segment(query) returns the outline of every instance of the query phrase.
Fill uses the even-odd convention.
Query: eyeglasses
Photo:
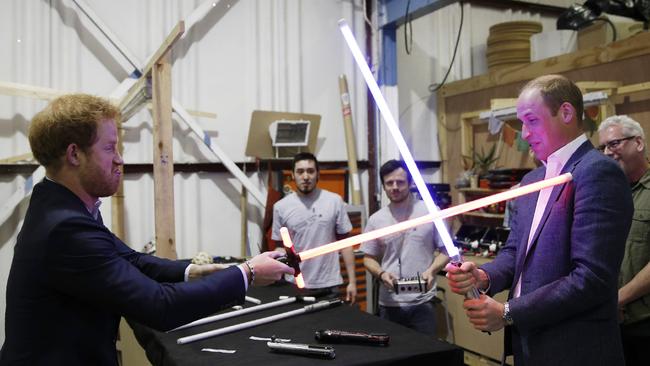
[[[624,138],[616,139],[612,140],[603,145],[598,146],[598,150],[602,152],[604,152],[605,148],[609,149],[611,151],[617,149],[623,141],[629,140],[634,138],[637,136],[629,136]]]

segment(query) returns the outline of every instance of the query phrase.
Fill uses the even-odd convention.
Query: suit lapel
[[[531,244],[526,254],[526,258],[534,250],[539,236],[546,223],[552,208],[565,188],[567,183],[565,183],[554,187],[547,203],[542,217],[531,240]],[[576,166],[587,152],[594,148],[590,141],[585,141],[569,159],[562,169],[561,174],[569,172],[573,172]],[[532,215],[528,225],[530,226],[532,222]],[[533,206],[533,211],[534,213],[535,206]],[[536,200],[534,202],[536,206]]]
[[[515,268],[516,270],[514,278],[515,280],[519,278],[522,266],[520,264],[524,262],[526,251],[527,243],[535,210],[537,200],[539,196],[539,191],[528,195],[530,196],[517,202],[522,206],[517,208],[520,215],[525,215],[525,217],[519,222],[527,227],[522,232],[519,245],[517,247],[517,259]],[[537,182],[543,179],[545,174],[545,169],[539,168],[531,173],[531,181],[526,184],[531,184]],[[514,286],[516,282],[513,282],[513,288]]]

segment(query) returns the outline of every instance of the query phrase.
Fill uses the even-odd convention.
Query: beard
[[[86,191],[93,196],[98,197],[107,197],[116,193],[119,186],[121,175],[115,174],[112,168],[110,172],[106,172],[97,166],[93,165],[86,168],[81,175],[81,183]]]
[[[316,184],[310,184],[306,185],[300,184],[301,185],[297,185],[297,187],[298,191],[305,195],[310,193],[313,192],[316,187]]]

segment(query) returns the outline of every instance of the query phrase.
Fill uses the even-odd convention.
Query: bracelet
[[[387,271],[383,270],[379,273],[378,278],[379,279],[381,280],[382,279],[382,275]]]
[[[254,281],[255,277],[255,273],[254,266],[249,262],[251,261],[245,261],[244,264],[248,267],[250,274],[248,284],[251,285]]]

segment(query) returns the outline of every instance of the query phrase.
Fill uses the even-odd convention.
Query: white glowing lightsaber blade
[[[455,206],[433,213],[413,219],[405,221],[379,229],[371,231],[308,250],[298,253],[300,260],[304,261],[325,254],[333,252],[368,241],[409,229],[416,226],[429,223],[436,220],[447,218],[483,207],[534,192],[557,185],[565,183],[573,179],[571,173],[566,173],[559,176],[512,189]]]
[[[380,112],[396,143],[404,161],[425,204],[429,213],[432,214],[440,210],[435,204],[403,137],[391,112],[386,101],[381,93],[378,85],[346,21],[342,18],[339,22],[339,27],[350,50],[362,74]],[[448,254],[454,261],[460,261],[459,251],[455,246],[447,228],[441,219],[435,219],[434,223],[437,230]]]
[[[225,313],[203,318],[186,324],[171,330],[168,332],[171,332],[196,326],[205,324],[242,315],[267,309],[280,306],[294,302],[298,299],[295,297],[290,297],[288,298],[279,300],[264,304]]]

